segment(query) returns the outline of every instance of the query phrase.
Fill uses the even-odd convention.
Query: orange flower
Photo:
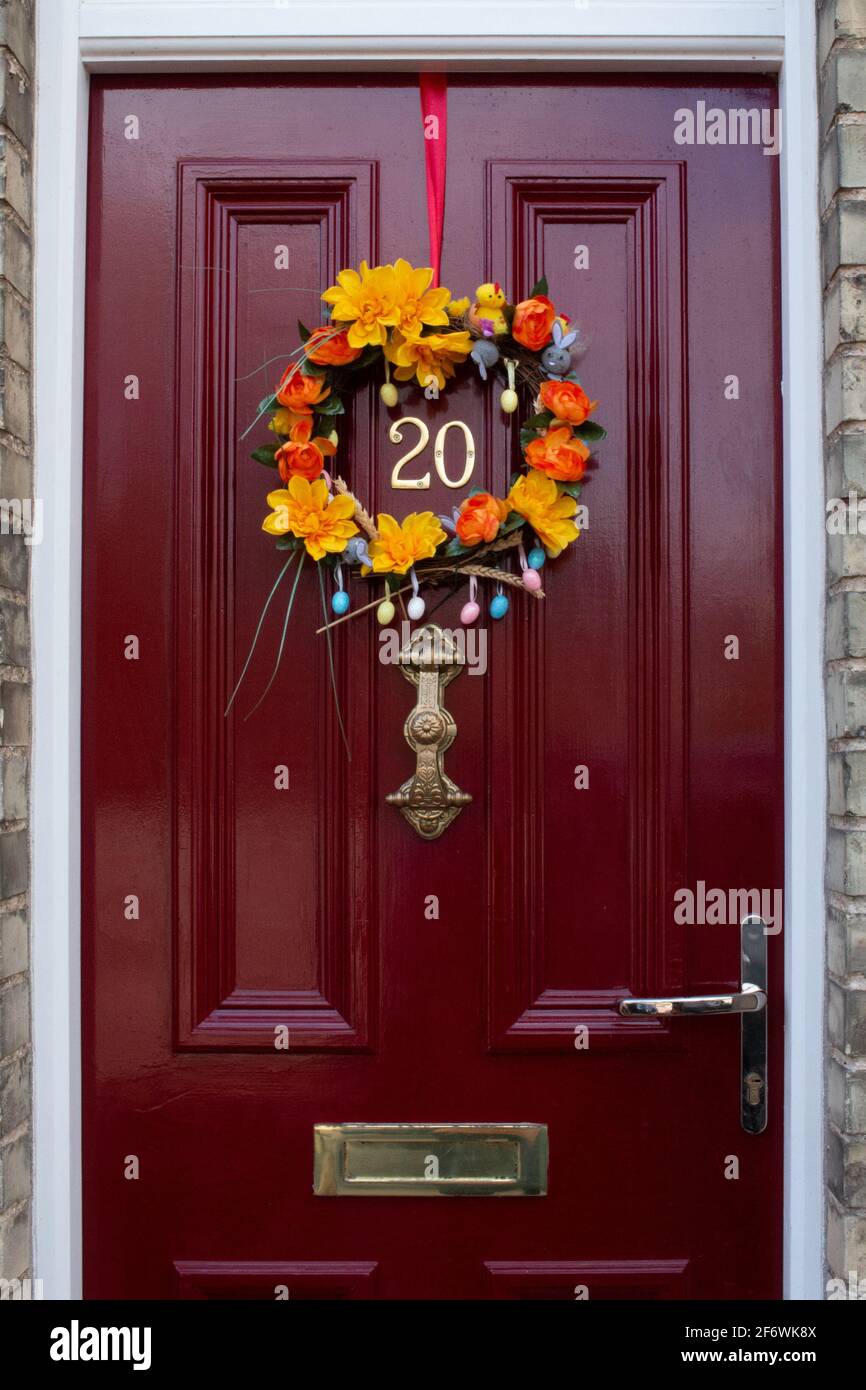
[[[292,364],[285,371],[277,388],[276,397],[279,404],[299,414],[311,414],[314,408],[322,402],[330,393],[330,388],[326,386],[324,378],[305,375],[298,368],[296,364]]]
[[[574,425],[580,425],[587,419],[598,403],[590,400],[577,382],[549,380],[542,385],[540,392],[541,402],[546,409],[552,412],[556,419]]]
[[[590,451],[582,441],[572,436],[569,426],[549,430],[542,436],[532,441],[525,450],[525,458],[530,467],[544,473],[553,479],[565,482],[579,481],[584,476],[586,460],[590,457]]]
[[[332,328],[325,326],[315,330],[305,344],[304,350],[307,358],[318,365],[329,366],[343,366],[357,359],[361,354],[362,348],[353,347],[349,344],[347,331],[334,332]]]
[[[539,295],[518,303],[515,309],[511,332],[514,338],[531,351],[540,351],[550,340],[554,321],[556,316],[553,304],[547,296]]]
[[[295,475],[312,481],[320,476],[324,467],[324,459],[333,455],[336,451],[336,446],[329,440],[323,437],[311,438],[313,426],[312,416],[308,415],[299,420],[291,429],[291,439],[277,450],[275,456],[280,476],[287,484]]]
[[[488,543],[494,540],[501,524],[507,517],[509,510],[508,504],[485,492],[479,492],[467,498],[462,502],[460,512],[456,522],[456,533],[461,542],[468,547],[484,542]]]

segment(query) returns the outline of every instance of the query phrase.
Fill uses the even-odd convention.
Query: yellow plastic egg
[[[386,599],[379,604],[376,614],[379,624],[384,626],[389,624],[393,621],[395,614],[394,604],[390,600]]]
[[[398,398],[397,390],[393,383],[389,382],[384,382],[380,388],[380,397],[383,403],[389,408],[393,407],[397,404]]]
[[[511,389],[507,389],[502,392],[500,400],[501,409],[508,414],[513,413],[517,408],[519,402],[517,392]]]

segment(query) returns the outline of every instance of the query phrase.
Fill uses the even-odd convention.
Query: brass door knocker
[[[405,740],[416,754],[416,767],[413,775],[395,792],[386,797],[388,803],[399,808],[405,818],[423,839],[437,839],[472,799],[471,795],[461,791],[444,772],[444,755],[456,736],[456,723],[443,701],[445,687],[457,676],[465,663],[465,657],[451,638],[435,624],[429,624],[414,633],[400,652],[399,663],[403,676],[417,687],[417,700],[404,725]]]

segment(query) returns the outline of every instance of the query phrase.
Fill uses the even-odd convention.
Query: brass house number
[[[456,489],[464,487],[469,481],[474,471],[476,453],[473,435],[465,421],[451,420],[442,425],[435,436],[434,445],[434,466],[441,481],[449,488]],[[388,436],[393,444],[402,444],[404,439],[403,426],[414,426],[418,432],[418,441],[394,465],[391,475],[391,487],[400,490],[420,490],[429,489],[431,485],[431,475],[429,470],[418,478],[404,477],[402,471],[409,463],[423,453],[430,441],[430,431],[425,422],[416,417],[404,417],[391,425]],[[445,448],[449,430],[456,430],[462,433],[464,440],[464,467],[460,477],[450,478],[445,465]]]

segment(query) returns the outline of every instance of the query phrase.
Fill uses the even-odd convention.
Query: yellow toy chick
[[[474,304],[468,315],[470,323],[486,337],[508,333],[508,323],[502,311],[507,299],[498,282],[489,282],[478,287]]]

